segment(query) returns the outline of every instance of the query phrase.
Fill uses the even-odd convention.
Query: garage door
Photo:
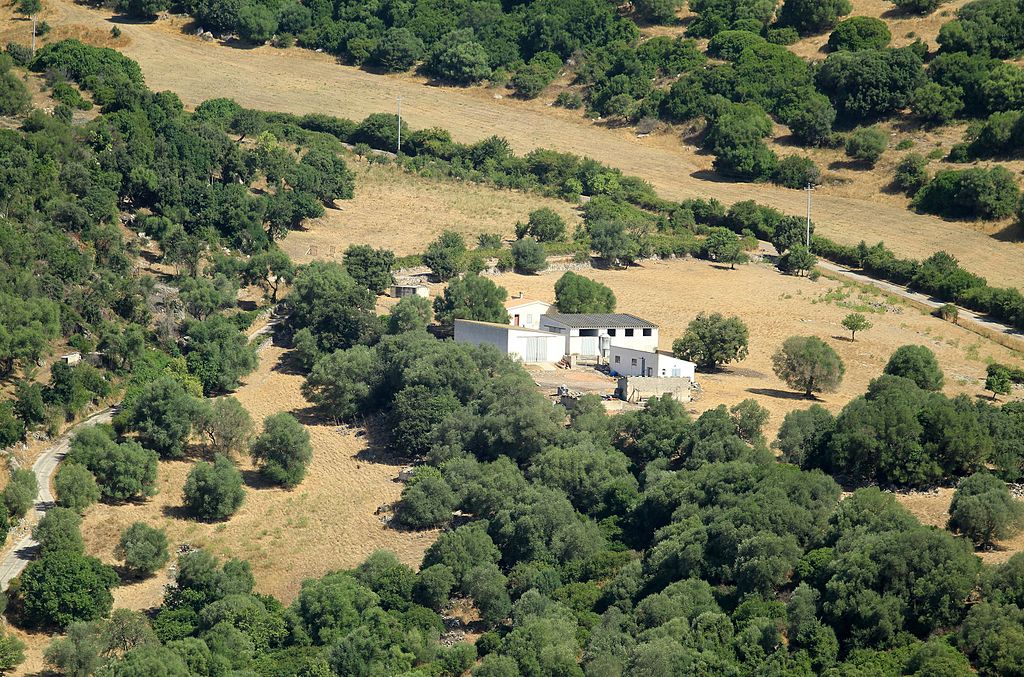
[[[596,356],[599,354],[598,349],[598,337],[581,337],[581,355],[586,356]]]
[[[547,357],[546,352],[546,344],[544,338],[540,337],[527,337],[526,342],[526,352],[525,361],[529,363],[533,363],[546,361]]]

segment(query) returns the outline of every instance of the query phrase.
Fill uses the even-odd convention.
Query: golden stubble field
[[[712,158],[681,142],[676,129],[640,138],[629,128],[613,128],[584,119],[580,112],[553,108],[547,95],[530,102],[514,101],[501,90],[428,86],[423,78],[407,74],[381,76],[340,65],[329,56],[299,49],[280,50],[267,46],[247,50],[202,40],[185,32],[183,17],[165,17],[152,24],[122,23],[121,50],[140,62],[150,88],[173,90],[191,107],[214,96],[229,96],[250,107],[298,113],[319,112],[359,119],[373,112],[393,110],[398,96],[403,96],[403,116],[414,127],[440,126],[449,129],[458,141],[473,141],[495,134],[506,137],[518,152],[544,147],[584,154],[649,180],[664,197],[675,199],[699,196],[715,197],[726,203],[752,198],[790,213],[803,214],[805,199],[802,193],[765,184],[748,184],[720,181],[707,173]],[[1009,224],[977,225],[910,213],[904,196],[879,192],[878,187],[888,181],[890,165],[886,162],[876,172],[835,170],[846,183],[821,187],[815,199],[815,219],[820,232],[846,242],[882,240],[903,256],[923,257],[947,248],[971,269],[985,273],[995,284],[1022,286],[1024,273],[1017,264],[1022,248],[1014,229],[995,239],[989,235]],[[98,36],[105,42],[113,25],[109,11],[88,9],[69,0],[49,0],[44,17],[63,35]],[[863,0],[854,5],[854,14],[878,15],[888,10],[882,0]],[[5,21],[9,31],[0,31],[6,40],[15,28],[23,32],[23,25]],[[934,15],[926,21],[937,25],[943,17]],[[2,8],[0,16],[10,16],[10,9]],[[900,154],[890,151],[893,163]],[[827,153],[815,159],[828,161]]]

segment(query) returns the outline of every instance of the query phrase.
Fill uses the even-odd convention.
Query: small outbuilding
[[[548,312],[554,305],[543,301],[524,298],[523,292],[519,292],[516,296],[505,303],[505,307],[508,312],[510,325],[535,329],[539,329],[541,316]]]
[[[500,351],[518,361],[529,364],[534,363],[559,362],[564,355],[564,337],[557,334],[524,327],[516,327],[512,325],[468,320],[456,319],[454,323],[454,338],[455,342],[493,345]]]
[[[404,298],[410,296],[420,296],[425,298],[429,297],[430,293],[429,287],[422,285],[396,285],[391,286],[391,296],[395,298]]]
[[[694,379],[696,363],[677,358],[669,351],[659,350],[651,351],[639,350],[616,345],[611,345],[609,352],[609,368],[613,374],[625,376],[664,377]]]
[[[577,314],[550,313],[542,315],[539,329],[561,335],[565,343],[564,350],[565,355],[577,355],[581,358],[606,362],[609,356],[611,346],[619,346],[652,352],[658,349],[658,326],[634,315],[622,313],[602,314]]]

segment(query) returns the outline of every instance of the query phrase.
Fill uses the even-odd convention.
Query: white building
[[[658,350],[652,352],[612,345],[609,352],[609,367],[613,374],[628,376],[683,378],[694,380],[695,370],[695,363],[674,357],[671,352]]]
[[[529,328],[495,323],[456,319],[454,323],[454,338],[456,342],[494,345],[500,351],[516,360],[526,363],[559,362],[564,355],[564,337],[556,334]]]
[[[608,359],[611,346],[619,346],[652,352],[658,349],[658,329],[657,325],[630,314],[617,313],[613,314],[571,314],[549,313],[541,316],[540,329],[561,335],[565,342],[564,353],[568,355],[577,355],[584,358]]]
[[[402,285],[397,284],[392,286],[391,291],[391,296],[395,298],[404,298],[410,296],[420,296],[426,298],[430,297],[430,290],[428,286],[418,284]]]
[[[521,291],[517,296],[506,302],[505,307],[509,315],[509,324],[534,329],[540,329],[540,317],[553,307],[551,303],[524,298]]]

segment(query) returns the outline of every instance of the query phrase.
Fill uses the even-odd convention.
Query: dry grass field
[[[648,179],[664,197],[676,199],[695,196],[715,197],[727,203],[751,198],[793,213],[803,213],[805,199],[801,192],[764,185],[719,181],[706,173],[712,158],[697,154],[693,146],[682,143],[674,129],[639,139],[631,129],[616,129],[585,120],[580,113],[553,108],[546,97],[530,102],[515,101],[490,89],[427,86],[422,78],[407,74],[380,76],[337,64],[330,56],[299,49],[280,50],[267,46],[248,50],[204,41],[185,33],[182,17],[166,17],[152,24],[121,23],[123,51],[140,62],[152,89],[172,89],[190,106],[213,96],[229,96],[248,106],[299,113],[315,111],[358,119],[370,113],[393,109],[397,96],[402,95],[404,116],[413,127],[441,126],[450,130],[457,140],[472,141],[497,133],[507,138],[518,152],[542,146],[584,154]],[[815,219],[820,232],[846,242],[883,240],[901,255],[923,257],[941,249],[949,249],[970,268],[985,273],[994,284],[1024,285],[1024,272],[1017,263],[1023,244],[1003,240],[1017,238],[1013,230],[998,239],[989,236],[1008,224],[981,227],[912,213],[906,209],[906,198],[877,191],[888,180],[884,163],[872,180],[864,180],[868,172],[853,173],[850,184],[822,186],[815,199]],[[110,13],[75,5],[69,0],[49,0],[45,18],[60,30],[88,35],[96,32],[109,42]],[[885,12],[882,0],[871,0],[875,5],[855,5],[855,13]],[[11,30],[1,31],[0,39],[8,39],[17,22],[4,22]]]
[[[353,158],[348,162],[356,175],[356,193],[353,200],[338,201],[339,208],[330,210],[321,218],[309,222],[306,229],[292,232],[280,244],[295,262],[304,263],[314,258],[339,260],[343,251],[351,244],[367,243],[388,248],[401,255],[423,252],[425,244],[445,230],[453,230],[463,234],[470,246],[475,246],[477,235],[484,232],[498,233],[507,238],[514,237],[514,223],[527,220],[530,211],[543,207],[551,208],[564,218],[571,232],[580,220],[574,206],[564,201],[511,190],[501,190],[453,180],[432,180],[412,175],[389,165],[373,165]]]

